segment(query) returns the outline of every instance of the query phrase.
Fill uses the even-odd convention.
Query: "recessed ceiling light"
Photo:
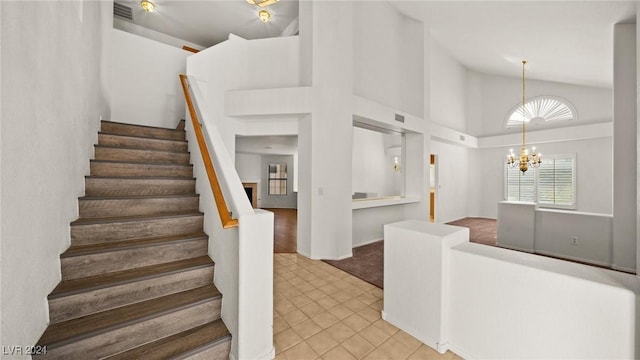
[[[140,5],[144,11],[149,12],[154,12],[155,10],[155,4],[152,2],[148,0],[142,0],[140,4]]]
[[[261,21],[266,23],[267,22],[270,20],[271,15],[267,10],[263,9],[258,12],[258,16]]]
[[[263,148],[268,149],[272,149],[272,146],[266,146]]]

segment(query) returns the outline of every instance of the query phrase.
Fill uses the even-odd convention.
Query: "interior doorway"
[[[437,155],[431,154],[430,156],[429,173],[430,182],[429,187],[430,190],[429,193],[430,214],[429,219],[430,222],[434,223],[436,219],[436,199],[437,193],[436,195],[437,185]]]

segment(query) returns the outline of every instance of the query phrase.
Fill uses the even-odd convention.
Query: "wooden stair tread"
[[[39,340],[37,345],[53,348],[75,341],[93,336],[137,322],[163,315],[167,313],[192,306],[221,297],[220,293],[213,284],[194,289],[117,308],[54,324],[49,325]]]
[[[127,216],[119,217],[91,218],[80,218],[72,222],[71,221],[71,226],[111,223],[132,222],[138,221],[157,220],[175,218],[197,216],[203,216],[203,213],[198,211],[190,211],[186,212],[177,212],[172,214],[154,215]]]
[[[142,165],[158,166],[175,167],[193,167],[192,164],[168,163],[157,162],[141,161],[140,162],[128,160],[111,160],[91,159],[90,162],[93,163],[112,163],[119,164]]]
[[[168,176],[116,176],[94,175],[85,176],[85,179],[111,179],[134,180],[169,180],[167,181],[176,180],[197,180],[193,177]]]
[[[107,358],[109,360],[119,360],[136,359],[155,360],[166,359],[199,349],[199,348],[212,346],[231,339],[231,335],[229,331],[222,320],[218,319],[195,328],[164,338]]]
[[[114,133],[107,131],[100,131],[99,130],[98,135],[104,135],[122,137],[126,138],[141,139],[162,142],[167,142],[184,143],[188,143],[188,141],[186,140],[167,139],[161,138],[156,138],[136,135],[130,134],[125,135],[123,134]]]
[[[193,193],[188,193],[184,194],[148,195],[135,195],[113,196],[85,196],[77,198],[79,201],[100,200],[134,200],[157,199],[169,199],[190,198],[199,197],[199,194]]]
[[[184,132],[184,130],[168,128],[161,127],[148,125],[133,124],[120,122],[109,120],[101,120],[101,123],[107,123],[119,125],[124,126],[142,128],[152,129],[163,130],[179,132]]]
[[[171,236],[152,238],[135,239],[123,241],[102,243],[85,245],[71,245],[65,252],[60,255],[61,258],[65,258],[106,252],[119,250],[132,249],[169,243],[189,241],[208,238],[207,234],[203,232],[175,236]]]
[[[173,273],[186,271],[204,267],[214,266],[214,263],[207,255],[198,257],[167,263],[142,267],[104,274],[75,279],[65,280],[61,281],[48,296],[49,300],[86,291],[109,287],[112,286],[156,277]]]
[[[154,152],[161,153],[182,154],[190,154],[190,152],[188,151],[179,151],[167,150],[153,149],[141,148],[122,146],[96,144],[97,145],[94,145],[95,148],[114,149],[124,150],[138,152]]]

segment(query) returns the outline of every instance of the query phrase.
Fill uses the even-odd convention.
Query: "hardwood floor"
[[[272,211],[274,214],[274,253],[297,253],[297,209],[265,208],[265,210]]]

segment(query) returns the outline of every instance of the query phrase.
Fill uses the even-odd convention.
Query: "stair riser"
[[[160,245],[93,254],[61,258],[62,278],[64,280],[74,279],[142,267],[193,258],[206,255],[208,251],[208,243],[207,239],[195,239],[197,240],[182,241]]]
[[[103,121],[101,124],[101,132],[106,133],[120,135],[145,137],[158,139],[175,140],[185,141],[185,132],[172,130],[132,125],[107,122]]]
[[[122,241],[139,238],[137,239],[168,236],[176,236],[182,234],[188,234],[202,231],[203,221],[203,215],[173,218],[141,220],[137,221],[75,225],[71,226],[71,243],[78,245],[101,243],[115,241]]]
[[[107,134],[98,134],[98,144],[100,145],[122,147],[143,149],[168,151],[185,152],[187,151],[188,147],[187,143],[182,141],[174,141],[124,136]]]
[[[188,356],[184,356],[178,357],[172,360],[225,360],[229,359],[229,355],[231,348],[231,339],[228,340],[214,346],[206,348],[199,352],[192,354]]]
[[[92,162],[90,165],[90,173],[94,176],[148,176],[187,177],[193,177],[193,170],[191,166],[169,165],[132,164],[128,163]]]
[[[85,192],[86,196],[126,196],[149,195],[170,195],[189,194],[195,192],[195,180],[191,179],[178,179],[174,180],[154,179],[115,179],[95,178],[87,177],[85,180]]]
[[[130,304],[176,293],[208,285],[213,282],[214,266],[208,266],[191,270],[133,282],[129,283],[61,297],[49,300],[50,316],[51,324],[72,319]]]
[[[93,218],[108,217],[169,214],[179,212],[197,212],[199,208],[199,198],[195,196],[187,197],[170,197],[164,198],[142,199],[79,199],[79,214],[81,218]]]
[[[87,359],[87,353],[92,358],[100,358],[136,347],[151,341],[175,334],[220,318],[220,299],[218,298],[198,305],[176,311],[157,317],[75,342],[56,347],[48,347],[46,356],[33,358],[38,359],[51,359],[80,360]]]
[[[139,162],[161,163],[178,164],[189,164],[190,158],[189,153],[182,153],[159,151],[136,150],[105,147],[96,147],[94,153],[95,159],[100,160],[126,161]]]

